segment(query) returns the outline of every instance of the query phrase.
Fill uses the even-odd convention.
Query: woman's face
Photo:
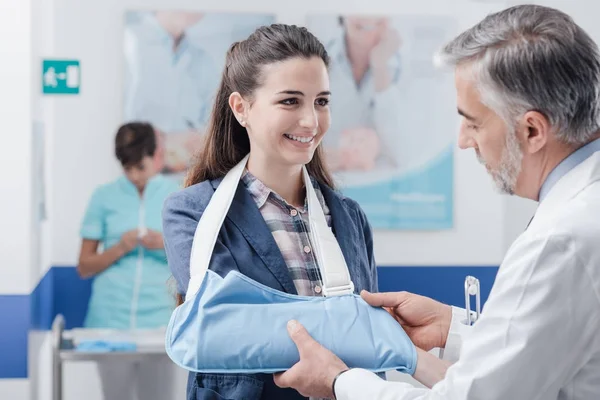
[[[247,129],[250,141],[252,158],[260,157],[262,165],[285,166],[305,165],[310,162],[330,124],[329,100],[330,96],[328,71],[322,59],[318,57],[307,59],[298,57],[262,67],[261,84],[252,95],[252,99],[243,99],[235,92],[230,98],[230,105],[238,118]]]
[[[148,156],[144,156],[139,163],[130,164],[123,167],[126,176],[128,180],[134,184],[139,191],[142,191],[145,187],[149,179],[156,174],[155,161],[153,157]]]

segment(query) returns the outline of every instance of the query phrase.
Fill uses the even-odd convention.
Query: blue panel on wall
[[[66,328],[70,329],[82,326],[90,297],[92,280],[84,280],[79,277],[75,267],[52,267],[42,279],[31,295],[0,296],[0,316],[11,323],[3,325],[0,343],[0,378],[27,378],[27,337],[29,328],[44,330],[49,330],[55,316],[60,313],[65,316]],[[480,279],[482,306],[487,299],[495,278],[498,268],[489,266],[455,267],[415,267],[379,267],[379,291],[407,291],[431,297],[447,304],[464,307],[464,279],[468,274]]]
[[[50,269],[42,278],[31,295],[31,329],[44,330],[50,327],[52,322],[54,290],[52,269]]]
[[[428,296],[448,304],[464,307],[464,280],[467,275],[472,275],[480,280],[482,306],[488,296],[497,271],[497,267],[422,267],[378,267],[379,291],[408,291]],[[59,313],[65,315],[66,328],[82,327],[91,291],[91,280],[83,280],[78,276],[75,267],[52,267],[48,274],[51,278],[49,283],[40,284],[36,290],[36,303],[46,304],[51,303],[52,307],[41,307],[42,315],[37,316],[38,324],[37,329],[50,329],[54,316]],[[53,293],[46,289],[52,287]],[[41,281],[45,282],[47,277]]]
[[[66,329],[69,329],[82,326],[86,314],[91,292],[92,279],[81,279],[77,273],[76,268],[72,267],[52,267],[55,291],[54,296],[54,306],[53,315],[62,314],[65,318]]]
[[[0,316],[3,320],[2,329],[0,340],[0,378],[18,379],[27,377],[27,362],[28,334],[30,323],[30,295],[0,295]]]
[[[466,276],[471,275],[480,280],[481,300],[482,308],[490,293],[498,268],[489,266],[481,267],[476,266],[462,267],[453,267],[439,266],[435,267],[378,267],[379,287],[381,292],[394,291],[408,291],[433,298],[444,303],[465,308],[464,281]]]
[[[66,329],[81,327],[83,323],[87,309],[91,292],[92,279],[86,280],[80,278],[75,267],[52,267],[36,288],[32,296],[33,307],[32,324],[33,329],[46,330],[50,329],[54,318],[58,314],[62,314],[65,318],[65,325]]]

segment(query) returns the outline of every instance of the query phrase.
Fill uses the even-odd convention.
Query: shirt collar
[[[261,181],[246,169],[245,170],[242,177],[242,181],[259,209],[261,209],[267,201],[271,195],[279,202],[287,206],[292,207],[280,196],[269,188]],[[325,213],[329,212],[321,192],[318,184],[314,178],[310,176],[311,183],[315,189],[319,202]],[[301,210],[295,207],[299,212],[305,212],[308,208],[307,199],[305,195],[304,206]]]
[[[565,175],[592,155],[596,152],[600,150],[600,139],[597,139],[583,146],[571,154],[555,167],[548,176],[541,187],[539,194],[539,202],[541,203],[547,196],[553,186]]]
[[[139,15],[133,14],[130,18],[137,23],[135,35],[141,37],[143,42],[149,44],[160,44],[169,48],[172,49],[174,44],[174,38],[160,25],[153,12],[140,12]],[[180,42],[177,48],[179,53],[180,51],[189,45],[189,33],[194,28],[194,24],[184,30],[184,32]]]
[[[166,179],[162,174],[156,174],[147,181],[143,194],[145,198],[158,186]],[[126,193],[133,194],[139,196],[138,190],[134,184],[123,174],[118,180],[121,186]]]
[[[243,174],[242,180],[247,189],[247,190],[255,202],[258,208],[261,209],[267,200],[272,191],[257,178],[246,169]]]

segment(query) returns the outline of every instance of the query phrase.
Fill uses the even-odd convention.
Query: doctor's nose
[[[473,138],[466,132],[464,128],[461,128],[458,138],[458,145],[460,149],[466,149],[475,147],[475,142]]]

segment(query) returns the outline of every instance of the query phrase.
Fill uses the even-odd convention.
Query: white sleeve
[[[575,245],[560,235],[549,235],[543,238],[526,241],[512,248],[500,269],[493,288],[480,319],[471,328],[467,340],[463,342],[459,360],[448,369],[445,378],[430,389],[413,388],[410,384],[386,381],[365,370],[352,370],[340,375],[335,388],[338,400],[370,399],[375,400],[435,400],[448,399],[457,400],[478,399],[495,400],[518,399],[538,400],[554,398],[581,366],[589,351],[588,346],[594,339],[600,326],[599,321],[590,321],[590,315],[597,313],[598,301],[584,265],[578,261]]]
[[[382,91],[375,94],[373,108],[373,117],[375,129],[381,143],[381,151],[386,158],[395,161],[396,155],[399,144],[400,120],[399,114],[396,109],[400,101],[401,93],[397,83],[393,81],[389,87]]]
[[[335,385],[336,400],[363,400],[367,399],[372,400],[393,400],[400,399],[404,400],[415,399],[424,399],[429,391],[428,389],[416,388],[409,383],[384,381],[375,374],[369,371],[362,369],[352,369],[340,375]]]
[[[463,341],[472,328],[466,324],[466,309],[459,308],[452,306],[452,316],[451,323],[445,347],[440,350],[440,358],[447,361],[454,363],[458,360]]]

